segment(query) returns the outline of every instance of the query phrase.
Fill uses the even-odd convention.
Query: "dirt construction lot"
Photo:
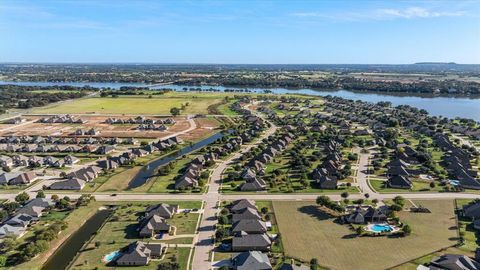
[[[11,136],[9,135],[20,136],[24,135],[33,136],[71,136],[77,129],[88,130],[92,128],[100,132],[96,137],[117,137],[124,138],[128,137],[145,138],[161,138],[190,128],[190,124],[186,117],[175,117],[176,124],[170,125],[165,125],[169,128],[165,131],[154,131],[136,130],[137,124],[108,124],[104,121],[111,116],[101,116],[97,115],[93,116],[88,116],[82,115],[78,117],[86,121],[86,123],[82,124],[45,123],[39,123],[36,121],[43,116],[26,116],[28,122],[17,125],[8,125],[4,124],[0,126],[0,136]],[[214,121],[204,125],[202,120],[194,120],[201,123],[196,129],[192,131],[192,138],[196,138],[195,133],[204,134],[210,129],[218,127],[218,122]],[[127,119],[133,117],[121,116],[113,116],[116,118]],[[147,119],[165,119],[168,117],[152,117]]]
[[[412,227],[412,235],[402,238],[374,237],[359,237],[345,225],[338,224],[318,209],[314,202],[273,201],[273,204],[286,255],[306,261],[316,257],[320,265],[333,269],[351,269],[364,270],[384,269],[398,265],[438,250],[455,244],[457,235],[453,201],[449,200],[439,201],[414,201],[418,205],[422,205],[430,209],[432,213],[426,214],[406,212],[401,212],[399,216],[401,220]]]

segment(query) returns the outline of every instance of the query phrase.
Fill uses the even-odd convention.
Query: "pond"
[[[154,160],[150,162],[141,169],[129,183],[128,186],[129,189],[139,187],[147,182],[150,178],[154,177],[158,168],[163,165],[167,164],[172,161],[182,156],[206,146],[213,143],[217,140],[232,132],[229,131],[225,133],[220,132],[198,142],[182,148],[172,153],[165,157]]]
[[[427,111],[432,115],[453,118],[457,117],[468,118],[480,121],[480,96],[470,97],[438,96],[428,94],[400,93],[381,93],[363,92],[343,90],[334,90],[312,89],[305,88],[299,89],[273,88],[237,87],[230,87],[210,85],[195,86],[181,85],[150,85],[141,83],[95,82],[19,82],[0,81],[0,85],[11,84],[33,86],[49,86],[58,85],[83,86],[88,85],[94,87],[108,87],[114,89],[118,89],[122,86],[127,86],[148,87],[159,90],[164,89],[172,89],[176,91],[186,91],[183,89],[200,89],[204,91],[225,91],[226,89],[239,91],[243,91],[247,90],[256,93],[263,93],[266,89],[276,94],[303,94],[321,96],[331,95],[354,100],[360,100],[369,102],[390,101],[394,106],[403,105],[410,105]]]
[[[81,249],[86,242],[89,241],[93,234],[96,233],[113,211],[109,209],[100,210],[89,219],[60,246],[55,252],[47,261],[42,268],[42,270],[51,270],[66,269],[69,265],[74,259],[76,255]]]

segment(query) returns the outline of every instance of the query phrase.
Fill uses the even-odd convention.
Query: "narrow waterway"
[[[138,187],[144,184],[151,178],[156,175],[156,170],[161,166],[167,164],[172,161],[182,156],[206,146],[213,143],[217,140],[225,136],[229,132],[225,133],[220,132],[211,136],[196,143],[182,148],[172,153],[165,157],[154,160],[150,162],[142,168],[128,184],[128,188],[130,189]]]
[[[86,242],[91,238],[93,234],[97,232],[99,228],[103,225],[106,220],[111,214],[113,210],[106,209],[104,210],[100,210],[89,219],[75,232],[65,241],[48,260],[41,269],[44,270],[55,270],[66,269]]]

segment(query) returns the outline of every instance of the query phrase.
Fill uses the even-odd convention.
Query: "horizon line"
[[[119,64],[136,65],[280,65],[291,65],[289,66],[298,65],[304,65],[308,66],[319,65],[423,65],[450,65],[480,65],[480,63],[459,63],[452,61],[423,61],[411,63],[287,63],[222,63],[199,63],[191,62],[193,63],[181,62],[116,62],[74,62],[76,61],[68,62],[39,62],[31,61],[33,62],[11,61],[6,61],[4,62],[0,62],[0,65],[11,64],[45,64],[49,65],[60,64],[96,64],[101,65],[110,64],[114,64],[121,65]]]

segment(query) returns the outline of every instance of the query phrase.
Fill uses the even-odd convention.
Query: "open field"
[[[412,235],[402,238],[374,237],[359,237],[345,225],[338,224],[317,208],[313,202],[274,201],[273,204],[286,255],[306,261],[316,257],[322,266],[337,269],[383,269],[403,263],[455,244],[457,237],[453,201],[449,200],[438,201],[416,201],[416,205],[420,204],[430,209],[433,213],[425,214],[403,212],[399,214],[401,220],[413,227]]]
[[[207,114],[207,108],[211,105],[220,103],[224,94],[188,93],[181,93],[176,92],[172,93],[167,93],[163,95],[155,95],[150,98],[143,96],[120,96],[116,98],[107,97],[103,98],[98,97],[81,99],[70,102],[44,108],[38,108],[32,112],[42,114],[62,113],[77,114],[81,113],[114,114],[134,114],[157,115],[169,115],[171,108],[175,107],[180,108],[184,104],[188,103],[184,111],[183,109],[181,114]]]

